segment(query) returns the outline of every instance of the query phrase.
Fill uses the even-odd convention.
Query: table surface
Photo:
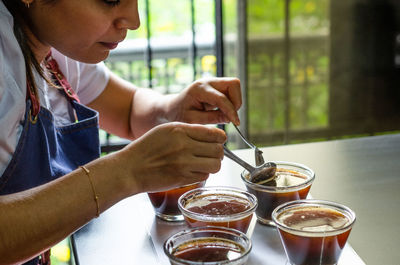
[[[400,259],[400,253],[397,249],[400,244],[399,229],[398,225],[400,200],[400,134],[387,135],[341,140],[261,148],[267,160],[284,161],[291,161],[305,164],[315,171],[316,177],[311,189],[312,198],[330,200],[345,204],[356,212],[357,219],[340,260],[339,265],[377,264],[396,265]],[[169,264],[162,248],[163,242],[172,234],[188,227],[182,222],[174,223],[162,221],[155,217],[153,209],[146,194],[138,194],[120,202],[77,231],[72,238],[76,263],[81,265],[102,264]],[[253,247],[247,264],[278,265],[287,263],[276,229],[253,222],[251,226]],[[246,189],[239,177],[242,168],[229,159],[224,158],[220,172],[211,175],[207,182],[207,186],[223,185]],[[253,152],[247,149],[234,151],[237,155],[250,162],[254,161]]]

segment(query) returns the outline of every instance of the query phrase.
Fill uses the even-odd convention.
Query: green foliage
[[[281,34],[284,32],[285,11],[285,1],[281,0],[248,0],[248,8],[249,26],[248,30],[250,35]],[[329,25],[328,13],[330,0],[290,0],[290,25],[292,33],[309,33],[313,31],[319,31],[326,30]]]
[[[71,248],[69,238],[67,238],[62,241],[53,247],[52,246],[51,253],[51,264],[54,265],[68,265],[72,264],[71,255]]]
[[[150,28],[152,37],[179,36],[186,34],[190,34],[191,26],[191,8],[189,0],[175,0],[171,1],[159,0],[151,0],[149,5],[150,15]],[[194,8],[195,10],[195,18],[196,30],[201,31],[210,27],[207,25],[214,24],[214,0],[196,0]],[[145,1],[139,1],[139,11],[141,19],[141,25],[139,29],[135,31],[130,31],[128,34],[128,38],[146,38],[146,22]]]

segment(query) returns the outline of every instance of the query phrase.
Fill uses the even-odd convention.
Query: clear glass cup
[[[252,247],[251,240],[243,233],[237,230],[221,227],[206,226],[206,227],[193,228],[176,233],[166,240],[163,246],[165,254],[167,255],[172,265],[198,265],[202,264],[213,265],[221,264],[228,265],[238,265],[245,264]]]
[[[343,249],[344,248],[356,218],[355,213],[349,208],[341,204],[333,202],[320,200],[299,200],[286,203],[279,206],[273,211],[272,218],[276,225],[280,235],[281,241],[286,253],[289,263],[293,265],[332,265],[337,264]]]
[[[304,165],[291,162],[277,161],[273,161],[277,166],[276,178],[275,182],[267,183],[269,185],[256,184],[249,181],[249,174],[246,170],[242,172],[241,177],[248,191],[256,196],[258,200],[258,206],[256,212],[257,219],[260,223],[273,226],[275,225],[271,217],[272,211],[278,206],[283,203],[294,200],[305,199],[308,194],[315,177],[314,171]]]
[[[243,190],[229,187],[204,187],[191,190],[182,195],[178,201],[178,206],[182,213],[187,223],[190,227],[211,226],[219,226],[231,228],[247,233],[255,210],[257,207],[257,200],[255,196]]]
[[[186,192],[196,188],[202,187],[205,185],[205,181],[187,185],[169,190],[160,192],[148,193],[149,198],[155,211],[156,216],[161,219],[167,221],[183,221],[184,217],[178,207],[178,200],[180,196]]]

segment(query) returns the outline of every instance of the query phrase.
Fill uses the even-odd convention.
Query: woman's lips
[[[111,50],[116,48],[118,46],[118,42],[100,42],[101,44]]]

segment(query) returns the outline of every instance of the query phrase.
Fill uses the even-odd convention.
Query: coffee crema
[[[226,215],[230,215],[240,213],[250,209],[251,205],[248,201],[232,196],[224,196],[217,194],[219,195],[206,195],[197,197],[195,200],[189,201],[185,207],[187,210],[195,213],[215,216]]]
[[[182,195],[178,203],[178,205],[189,227],[215,226],[222,227],[232,228],[247,234],[255,209],[256,210],[257,204],[257,199],[251,194],[245,191],[222,187],[207,187],[193,190]]]
[[[261,184],[259,184],[264,186],[279,187],[285,187],[296,186],[301,184],[308,180],[307,176],[299,172],[292,170],[280,168],[276,168],[275,178],[267,182]],[[249,173],[246,177],[246,178],[249,182],[250,176]]]
[[[299,234],[303,234],[300,232],[305,232],[328,233],[332,231],[337,231],[344,228],[350,224],[350,219],[345,215],[338,211],[333,209],[315,206],[308,207],[297,207],[291,208],[279,214],[277,217],[278,222],[291,229],[297,230]],[[306,235],[310,236],[309,234]]]
[[[233,260],[239,258],[245,252],[244,248],[237,243],[230,240],[223,239],[207,238],[198,239],[186,242],[174,250],[172,254],[176,257],[185,260],[197,262],[220,262]]]

